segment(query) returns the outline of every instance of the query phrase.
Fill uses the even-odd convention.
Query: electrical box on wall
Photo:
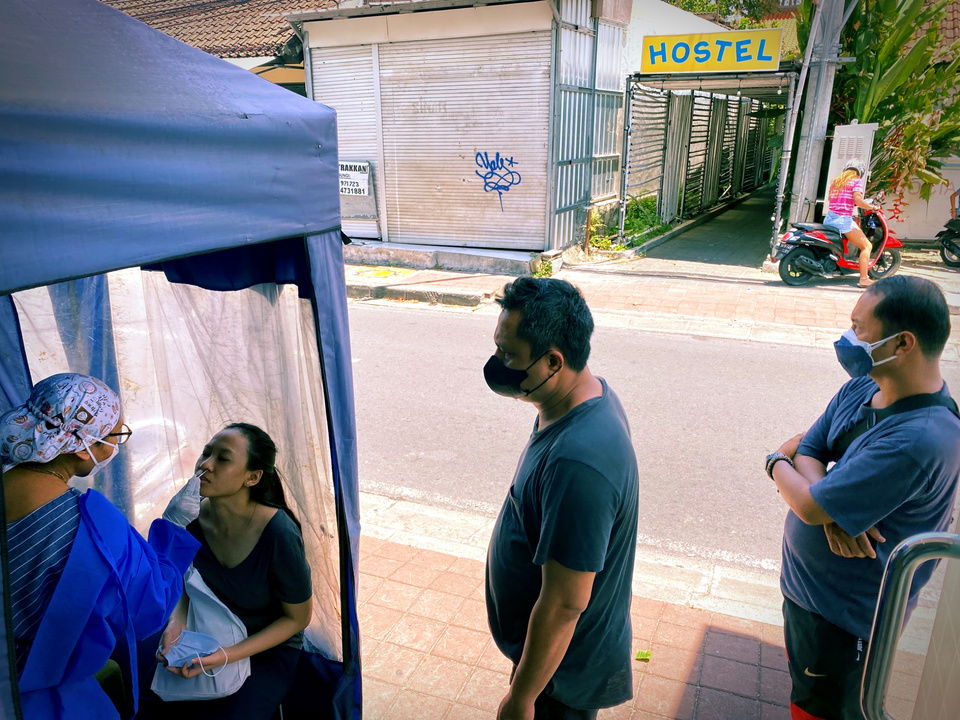
[[[865,181],[869,182],[869,172],[874,136],[878,127],[878,123],[867,123],[861,124],[856,122],[849,125],[839,125],[834,128],[832,147],[827,177],[827,187],[823,189],[824,205],[823,211],[824,215],[829,211],[829,199],[827,190],[831,181],[841,173],[845,164],[851,160],[855,159],[861,163],[867,170]]]

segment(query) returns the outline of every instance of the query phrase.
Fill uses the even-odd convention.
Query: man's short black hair
[[[531,357],[535,358],[553,348],[558,349],[571,369],[578,372],[585,368],[590,352],[590,340],[594,327],[592,316],[580,291],[569,282],[551,278],[522,277],[505,286],[502,297],[496,300],[506,311],[519,311],[521,317],[517,330],[517,336],[531,346]]]
[[[950,333],[949,310],[943,292],[934,282],[923,278],[903,275],[898,275],[882,279],[870,286],[867,292],[879,296],[879,300],[873,310],[874,315],[881,323],[885,337],[903,331],[909,331],[913,333],[924,356],[933,359],[941,355]]]

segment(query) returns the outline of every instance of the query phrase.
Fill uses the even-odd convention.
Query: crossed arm
[[[779,450],[794,461],[794,468],[787,462],[775,463],[772,473],[777,489],[791,510],[807,525],[823,525],[831,551],[844,557],[875,558],[876,554],[869,538],[881,543],[885,540],[875,526],[855,537],[842,530],[814,499],[810,491],[810,486],[822,479],[828,474],[825,465],[817,459],[796,452],[804,436],[800,434],[785,442]]]
[[[542,568],[542,586],[540,594],[531,614],[522,655],[508,692],[501,702],[498,712],[498,720],[531,720],[534,716],[534,703],[556,671],[568,648],[580,616],[586,608],[592,594],[595,573],[574,571],[549,558]]]

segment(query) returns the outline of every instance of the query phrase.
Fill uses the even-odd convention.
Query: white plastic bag
[[[248,657],[238,661],[232,661],[209,674],[205,673],[193,678],[186,679],[172,673],[158,663],[150,688],[164,701],[208,700],[229,696],[236,692],[250,675],[250,661]],[[187,629],[216,638],[223,648],[237,644],[247,637],[246,629],[241,620],[220,601],[191,564],[184,578],[184,584],[189,600]]]

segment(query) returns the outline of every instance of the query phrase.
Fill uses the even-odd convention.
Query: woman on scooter
[[[863,195],[865,185],[863,164],[857,160],[851,160],[844,167],[842,173],[831,181],[828,194],[830,208],[822,223],[836,229],[859,249],[859,287],[866,287],[874,282],[868,275],[872,244],[857,224],[854,223],[852,216],[855,206],[868,210],[880,210],[879,206],[869,204],[864,200]]]

